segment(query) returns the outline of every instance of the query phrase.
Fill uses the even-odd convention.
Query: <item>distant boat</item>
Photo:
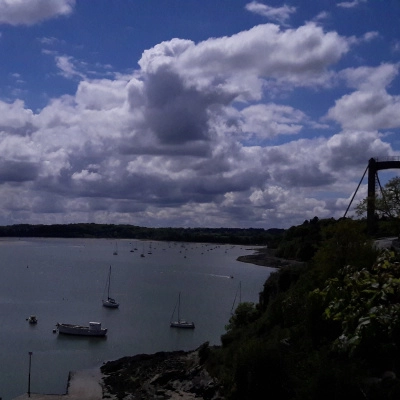
[[[170,327],[180,328],[187,329],[194,329],[195,327],[194,322],[189,322],[183,319],[181,319],[180,314],[180,297],[181,295],[179,291],[179,293],[178,300],[174,308],[171,318]],[[175,312],[176,311],[177,311],[178,320],[173,320]]]
[[[140,256],[141,257],[145,257],[144,252],[144,243],[143,246],[143,250]]]
[[[27,319],[27,321],[31,324],[36,324],[38,321],[36,316],[34,315],[30,315]]]
[[[71,324],[57,323],[56,326],[58,333],[63,334],[73,335],[86,336],[105,336],[107,332],[107,328],[101,328],[101,322],[89,322],[89,326],[84,326]]]
[[[116,241],[115,245],[115,249],[113,253],[113,255],[118,255],[118,245]]]
[[[107,299],[102,299],[103,305],[104,307],[113,308],[118,308],[119,306],[119,304],[114,298],[110,297],[111,276],[111,266],[110,264],[109,270],[107,282],[106,281]]]

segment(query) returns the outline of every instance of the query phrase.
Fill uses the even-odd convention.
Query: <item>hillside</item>
[[[400,256],[392,249],[378,250],[357,221],[343,220],[323,222],[318,228],[320,235],[311,259],[303,264],[285,266],[275,273],[266,281],[258,304],[244,303],[238,306],[227,327],[227,331],[221,338],[222,346],[211,353],[206,365],[212,374],[217,377],[225,389],[224,398],[231,400],[263,399],[267,393],[274,393],[278,398],[291,400],[310,399],[400,399],[399,361],[400,339]],[[280,248],[288,248],[288,242],[297,236],[294,227],[289,235],[283,237]],[[302,232],[304,227],[298,227],[297,232]],[[302,238],[308,247],[307,238]]]
[[[153,362],[152,367],[157,373],[142,380],[130,367],[131,359],[103,366],[108,390],[119,398],[129,398],[130,393],[140,397],[140,392],[132,391],[132,382],[146,382],[146,388],[157,391],[159,398],[247,400],[265,399],[271,393],[281,400],[323,399],[384,400],[400,399],[399,361],[400,351],[400,256],[392,249],[377,249],[358,223],[350,220],[313,222],[317,225],[310,228],[316,232],[312,257],[304,263],[280,262],[283,266],[266,281],[258,304],[241,303],[227,324],[219,347],[211,348],[204,344],[201,351],[182,355],[178,364],[187,365],[188,358],[193,361],[194,354],[202,356],[189,368],[176,368],[167,360],[177,355],[162,353],[164,365],[172,366],[172,370],[161,369],[156,356],[145,356]],[[276,252],[293,247],[290,242],[304,243],[306,248],[310,249],[308,238],[302,237],[304,227],[293,228],[277,246]],[[255,255],[261,257],[277,257],[268,252]],[[205,386],[195,386],[199,381],[206,382]],[[198,374],[208,377],[201,381]]]

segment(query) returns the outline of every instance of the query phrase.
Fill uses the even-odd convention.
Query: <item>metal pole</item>
[[[375,159],[371,158],[368,165],[368,180],[367,215],[367,229],[369,234],[374,233],[375,229],[375,191],[376,179],[377,167]]]
[[[29,352],[29,367],[28,384],[28,397],[30,397],[31,391],[30,393],[31,377],[31,362],[32,352]]]
[[[351,200],[347,208],[343,217],[344,218],[345,218],[354,199],[361,184],[364,178],[369,166],[367,164],[367,166],[361,179],[358,185],[356,190],[353,195]]]

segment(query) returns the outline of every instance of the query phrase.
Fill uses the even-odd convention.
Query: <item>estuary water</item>
[[[30,238],[11,239],[3,238],[0,242],[0,398],[10,400],[28,391],[29,358],[31,362],[30,388],[32,393],[65,394],[69,371],[97,367],[106,361],[142,353],[153,353],[158,351],[191,350],[208,341],[213,345],[218,345],[230,317],[232,306],[240,284],[242,301],[256,302],[265,281],[274,269],[235,261],[239,255],[253,254],[255,247],[191,243],[96,239],[64,239]],[[99,321],[108,331],[107,338],[90,338],[59,335],[53,331],[57,322],[87,325],[91,321]],[[170,329],[169,322],[180,291],[181,295],[181,316],[196,323],[195,330]],[[111,293],[120,304],[119,309],[108,309],[101,306],[110,264],[112,266]],[[32,313],[39,319],[36,325],[29,324],[26,319]]]

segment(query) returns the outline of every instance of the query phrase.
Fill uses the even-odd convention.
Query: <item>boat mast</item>
[[[233,311],[235,306],[237,297],[239,293],[239,301],[238,305],[241,304],[242,300],[241,302],[241,282],[240,280],[239,285],[235,294],[235,295],[231,310],[231,314],[233,315]]]
[[[180,320],[180,297],[181,293],[179,291],[178,302],[178,323]]]
[[[111,266],[110,264],[109,270],[108,285],[108,292],[107,294],[108,300],[110,299],[110,295],[109,297],[110,292],[111,276]]]

